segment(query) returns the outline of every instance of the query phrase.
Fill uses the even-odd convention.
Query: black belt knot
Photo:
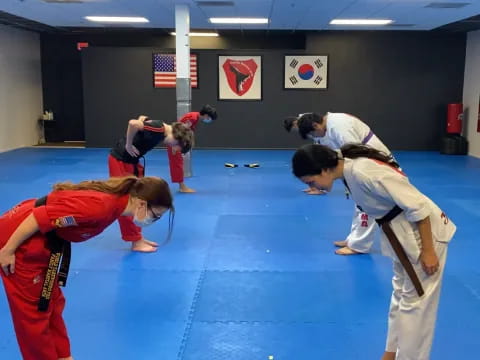
[[[375,220],[379,226],[382,226],[383,224],[391,221],[403,211],[398,205],[395,205],[386,215],[379,219],[375,219]]]

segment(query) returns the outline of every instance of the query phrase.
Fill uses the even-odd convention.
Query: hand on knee
[[[391,352],[385,351],[381,359],[382,360],[395,360],[396,356],[396,353],[395,352]]]

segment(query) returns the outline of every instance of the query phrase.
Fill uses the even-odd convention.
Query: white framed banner
[[[218,100],[262,100],[262,56],[234,56],[218,55]]]
[[[284,62],[284,89],[327,89],[328,59],[328,55],[286,55]]]

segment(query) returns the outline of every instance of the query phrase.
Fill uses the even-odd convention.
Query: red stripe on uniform
[[[406,174],[397,168],[391,165],[389,165],[389,164],[376,159],[370,159],[378,163],[379,164],[387,166],[393,169],[394,170],[398,173],[404,176],[408,176]]]
[[[155,127],[147,126],[149,125],[144,125],[144,130],[147,130],[153,132],[157,132],[162,133],[164,132],[164,128],[163,126],[159,128]]]

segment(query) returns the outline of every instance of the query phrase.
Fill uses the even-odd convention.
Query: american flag
[[[154,88],[165,87],[176,87],[176,71],[175,54],[153,54],[154,80]],[[198,87],[197,66],[197,54],[190,54],[190,65],[191,87],[194,88]]]
[[[63,216],[65,217],[60,217],[55,220],[55,226],[58,228],[73,226],[77,226],[76,220],[75,220],[74,216]]]

